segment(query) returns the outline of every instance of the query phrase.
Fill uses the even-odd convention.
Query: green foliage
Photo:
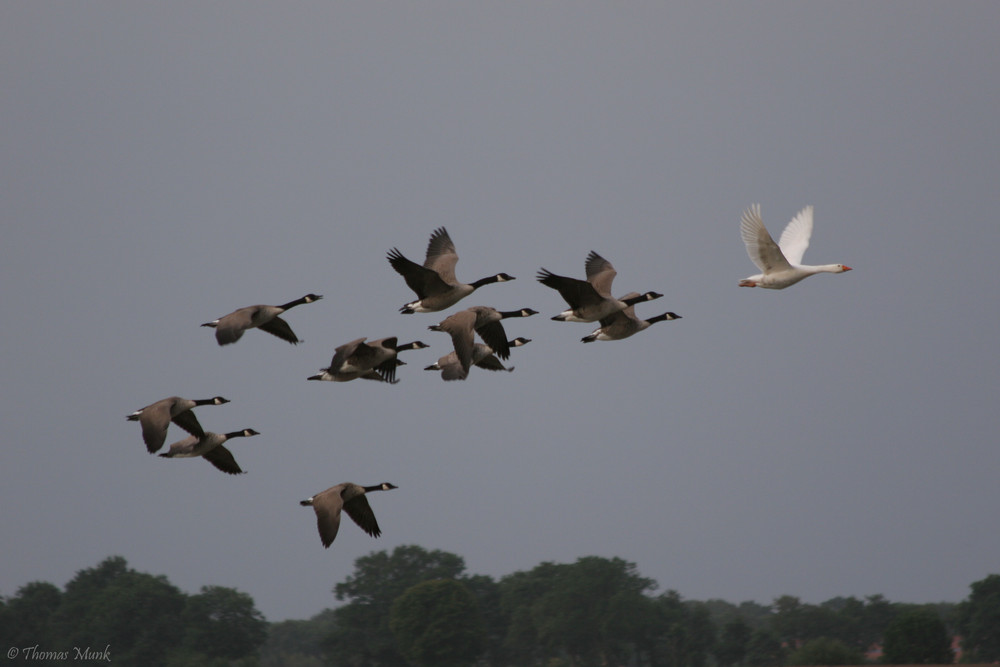
[[[727,667],[742,663],[746,656],[751,636],[753,631],[746,621],[737,617],[725,623],[721,629],[718,642],[714,654],[720,667]]]
[[[255,609],[253,600],[249,595],[232,589],[216,586],[204,586],[198,595],[188,596],[181,620],[186,629],[184,645],[190,651],[214,658],[233,660],[257,655],[267,636],[267,623],[262,614]]]
[[[655,582],[638,576],[635,566],[620,559],[585,557],[572,564],[543,563],[529,572],[518,573],[500,580],[501,606],[510,621],[506,644],[511,655],[522,663],[566,654],[575,665],[601,664],[614,660],[624,661],[636,643],[636,634],[644,629],[643,619],[650,615],[650,602],[643,593],[655,587]]]
[[[954,657],[950,648],[951,641],[944,623],[936,613],[928,609],[919,608],[906,611],[897,616],[887,627],[884,638],[882,662],[888,664],[944,664],[951,663]]]
[[[203,589],[201,596],[188,597],[164,578],[130,570],[124,558],[114,555],[92,568],[80,570],[61,593],[53,584],[37,582],[23,587],[4,606],[0,633],[6,646],[21,647],[39,646],[38,651],[66,652],[71,660],[79,650],[98,654],[108,650],[112,661],[120,664],[216,666],[222,664],[234,667],[254,661],[267,624],[255,609],[249,596],[229,589],[214,587]],[[252,633],[240,635],[232,619],[241,615],[253,619],[260,633],[257,640]],[[205,618],[210,622],[208,627],[225,628],[215,637],[216,643],[193,640],[206,629]],[[203,614],[189,616],[186,609],[191,601],[203,605],[210,600]],[[221,645],[235,637],[242,642],[238,650],[231,647],[220,650]]]
[[[970,584],[971,592],[969,598],[958,606],[958,626],[963,638],[963,661],[967,660],[986,663],[1000,661],[1000,574],[992,574],[983,579]]]
[[[772,630],[753,630],[748,643],[744,663],[749,667],[773,667],[784,663],[785,651],[778,636]]]
[[[58,608],[62,600],[62,592],[53,584],[45,582],[33,582],[21,587],[13,598],[5,605],[0,613],[0,644],[9,647],[25,647],[37,644],[41,646],[52,646],[55,638],[50,634],[49,620]]]
[[[321,667],[324,663],[323,639],[335,628],[334,611],[327,609],[307,620],[287,620],[270,624],[267,639],[261,650],[261,667]]]
[[[806,665],[810,666],[819,665],[857,665],[862,663],[863,658],[860,652],[835,639],[823,637],[807,641],[798,649],[792,652],[788,658],[787,664],[794,666]]]
[[[51,620],[52,632],[62,640],[55,650],[70,650],[74,647],[89,647],[99,651],[110,645],[114,650],[114,659],[127,664],[161,665],[168,654],[180,644],[183,638],[184,628],[177,620],[184,607],[185,595],[163,577],[146,574],[129,569],[124,558],[115,556],[106,559],[95,567],[82,570],[67,584],[62,601]]]
[[[164,578],[130,570],[124,558],[114,556],[80,572],[62,589],[43,581],[23,585],[12,598],[0,599],[0,643],[55,652],[89,647],[96,653],[110,645],[113,662],[174,667],[318,667],[325,664],[371,667],[476,665],[480,667],[584,667],[612,665],[652,667],[774,667],[778,665],[860,664],[863,649],[884,639],[885,661],[910,664],[950,661],[948,625],[964,636],[965,660],[1000,661],[1000,574],[972,583],[970,597],[961,604],[914,605],[891,603],[879,594],[862,599],[840,596],[812,606],[791,595],[778,598],[771,604],[685,601],[673,590],[655,597],[656,582],[640,575],[635,565],[618,558],[584,557],[571,564],[544,563],[495,581],[486,575],[467,576],[461,556],[411,545],[358,558],[353,574],[333,589],[344,605],[306,620],[267,624],[246,593],[208,585],[189,597]],[[789,655],[783,645],[800,647]]]
[[[409,588],[424,581],[435,579],[459,579],[465,568],[464,561],[461,557],[438,550],[428,551],[418,546],[397,546],[390,554],[384,550],[356,559],[354,572],[345,582],[336,584],[334,589],[337,599],[349,599],[349,603],[335,610],[336,625],[324,642],[324,648],[337,664],[350,665],[403,665],[405,661],[397,649],[389,625],[392,602]]]
[[[400,651],[407,659],[421,667],[459,667],[472,664],[482,652],[485,638],[485,631],[475,598],[466,586],[452,579],[438,579],[424,582],[411,587],[393,602],[390,618],[390,628]]]

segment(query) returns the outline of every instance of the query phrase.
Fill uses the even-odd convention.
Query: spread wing
[[[755,265],[765,274],[792,268],[790,264],[779,247],[773,240],[762,222],[759,204],[755,204],[744,211],[741,221],[741,235],[746,247],[747,253]]]
[[[174,416],[172,422],[190,434],[200,437],[204,435],[204,431],[192,410],[186,410]]]
[[[445,228],[441,227],[433,231],[429,241],[424,266],[436,272],[445,283],[453,284],[457,283],[455,276],[455,269],[458,259],[456,249]]]
[[[143,439],[150,453],[154,453],[163,447],[170,420],[168,402],[160,401],[143,409],[139,416]]]
[[[201,455],[218,469],[229,474],[241,474],[243,472],[230,451],[222,445],[220,445]]]
[[[809,205],[804,208],[788,223],[779,240],[778,245],[784,256],[790,264],[797,265],[801,264],[804,253],[808,247],[813,229],[813,206]]]
[[[585,268],[588,282],[592,284],[595,290],[601,295],[610,297],[611,293],[611,285],[617,273],[611,263],[592,250],[588,255],[585,264]]]
[[[500,321],[493,321],[485,324],[477,329],[484,342],[495,352],[496,356],[502,359],[509,359],[509,344],[507,339],[507,335]]]
[[[547,286],[557,290],[570,307],[575,309],[588,304],[596,304],[602,302],[602,297],[596,290],[594,285],[590,282],[569,277],[556,275],[543,268],[537,273],[537,280]]]
[[[343,504],[339,488],[335,487],[335,489],[316,496],[313,502],[313,507],[317,517],[317,526],[323,545],[328,548],[337,536],[340,524],[341,511]]]
[[[343,504],[343,509],[353,521],[369,535],[373,537],[379,537],[381,532],[373,512],[367,500],[366,496],[362,494],[355,497]]]
[[[301,342],[285,320],[277,316],[258,326],[258,328],[281,339],[293,344]]]
[[[477,318],[477,314],[469,309],[454,314],[445,319],[439,326],[451,335],[453,346],[461,367],[466,374],[472,362],[474,344],[473,327]]]
[[[403,256],[398,249],[394,248],[387,255],[388,260],[395,271],[403,276],[405,281],[412,291],[421,299],[433,293],[437,293],[448,290],[449,286],[442,278],[436,270],[422,266]],[[453,276],[454,263],[452,263],[452,278]]]
[[[254,307],[248,307],[239,309],[219,319],[219,321],[215,329],[215,336],[219,345],[225,345],[237,342],[242,336],[245,330],[251,327]]]
[[[507,368],[493,355],[488,355],[476,362],[477,367],[492,371],[509,371],[513,370],[513,367]]]

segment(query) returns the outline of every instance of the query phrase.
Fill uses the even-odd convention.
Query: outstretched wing
[[[172,422],[190,434],[200,437],[204,435],[204,431],[193,411],[189,409],[179,413],[173,417]]]
[[[570,307],[575,309],[588,304],[600,303],[603,299],[592,283],[587,281],[554,274],[542,267],[535,278],[544,285],[557,290]]]
[[[293,344],[301,342],[285,320],[277,316],[258,326],[258,328],[281,339]]]
[[[611,285],[617,273],[612,264],[607,260],[592,250],[586,259],[585,266],[587,281],[592,284],[595,290],[601,295],[611,297],[610,293]]]
[[[218,469],[229,474],[242,474],[242,470],[229,450],[222,445],[220,445],[201,455]]]
[[[779,247],[773,240],[762,222],[759,204],[755,204],[744,211],[741,221],[741,235],[746,247],[747,253],[755,265],[765,274],[792,268]]]
[[[394,270],[404,277],[405,281],[412,291],[421,299],[432,293],[446,291],[449,287],[436,270],[422,266],[403,256],[398,249],[394,248],[388,253],[387,258]],[[452,264],[452,278],[453,274],[454,264]]]
[[[344,503],[343,509],[353,521],[369,535],[373,537],[379,537],[381,532],[373,512],[369,504],[365,495],[359,495]]]
[[[797,265],[801,264],[804,253],[808,247],[813,229],[813,206],[809,205],[804,208],[788,223],[779,240],[778,245],[784,256],[790,264]]]
[[[457,251],[445,228],[441,227],[433,231],[429,240],[424,267],[435,271],[445,283],[456,284],[455,269],[458,259]]]

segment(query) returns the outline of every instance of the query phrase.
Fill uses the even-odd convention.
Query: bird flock
[[[643,320],[635,314],[635,305],[663,297],[655,291],[631,292],[617,298],[611,295],[611,285],[617,273],[610,261],[592,250],[585,259],[585,279],[562,276],[540,268],[536,281],[559,292],[569,307],[550,319],[563,322],[599,323],[598,327],[580,340],[584,342],[623,340],[659,322],[682,318],[670,311]],[[424,370],[439,371],[444,381],[466,380],[473,366],[493,371],[514,371],[503,364],[512,349],[531,342],[523,337],[508,339],[502,320],[538,315],[531,307],[504,312],[488,306],[475,306],[453,313],[427,329],[449,334],[453,349]],[[205,431],[192,410],[197,407],[231,402],[222,396],[193,400],[172,395],[130,413],[126,419],[140,422],[143,440],[150,454],[161,451],[171,422],[189,434],[158,455],[165,458],[204,458],[221,471],[232,475],[244,473],[225,444],[231,439],[260,435],[252,428],[222,433]],[[738,286],[784,289],[816,273],[843,273],[852,269],[842,264],[802,265],[802,257],[809,244],[813,226],[813,206],[806,206],[788,223],[777,244],[765,229],[757,203],[744,210],[739,228],[749,257],[761,272],[739,281]],[[447,310],[485,285],[515,280],[509,273],[499,273],[468,283],[459,282],[454,273],[458,258],[455,246],[444,226],[432,232],[423,265],[409,260],[396,247],[387,252],[387,260],[418,298],[398,308],[401,314],[432,313]],[[396,369],[405,363],[397,357],[399,352],[430,347],[420,340],[399,345],[397,336],[373,340],[362,337],[336,347],[330,365],[307,380],[345,382],[362,378],[396,385]],[[388,482],[364,487],[350,482],[338,484],[299,502],[314,509],[322,545],[328,549],[338,532],[343,511],[365,532],[374,538],[382,534],[365,494],[399,488]],[[301,341],[281,315],[295,307],[321,300],[323,296],[311,293],[282,305],[258,305],[243,307],[200,326],[213,328],[219,347],[238,342],[247,330],[257,328],[295,345]]]

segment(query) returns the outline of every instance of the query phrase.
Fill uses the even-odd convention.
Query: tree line
[[[8,598],[0,598],[0,646],[10,657],[44,665],[62,662],[88,650],[92,656],[106,650],[118,664],[215,666],[470,667],[772,667],[784,665],[863,664],[870,645],[882,645],[881,662],[889,664],[937,664],[953,662],[952,635],[962,636],[962,662],[1000,661],[1000,573],[972,583],[969,598],[959,603],[910,604],[890,602],[882,596],[835,598],[814,606],[787,594],[770,603],[684,600],[676,591],[657,592],[656,582],[641,575],[634,564],[618,558],[584,557],[567,564],[545,562],[498,579],[467,573],[461,556],[408,544],[357,558],[353,573],[332,589],[340,605],[308,619],[267,623],[249,595],[233,589],[206,585],[195,595],[186,595],[163,577],[136,572],[118,555],[80,572],[61,590],[49,582],[30,582]]]

